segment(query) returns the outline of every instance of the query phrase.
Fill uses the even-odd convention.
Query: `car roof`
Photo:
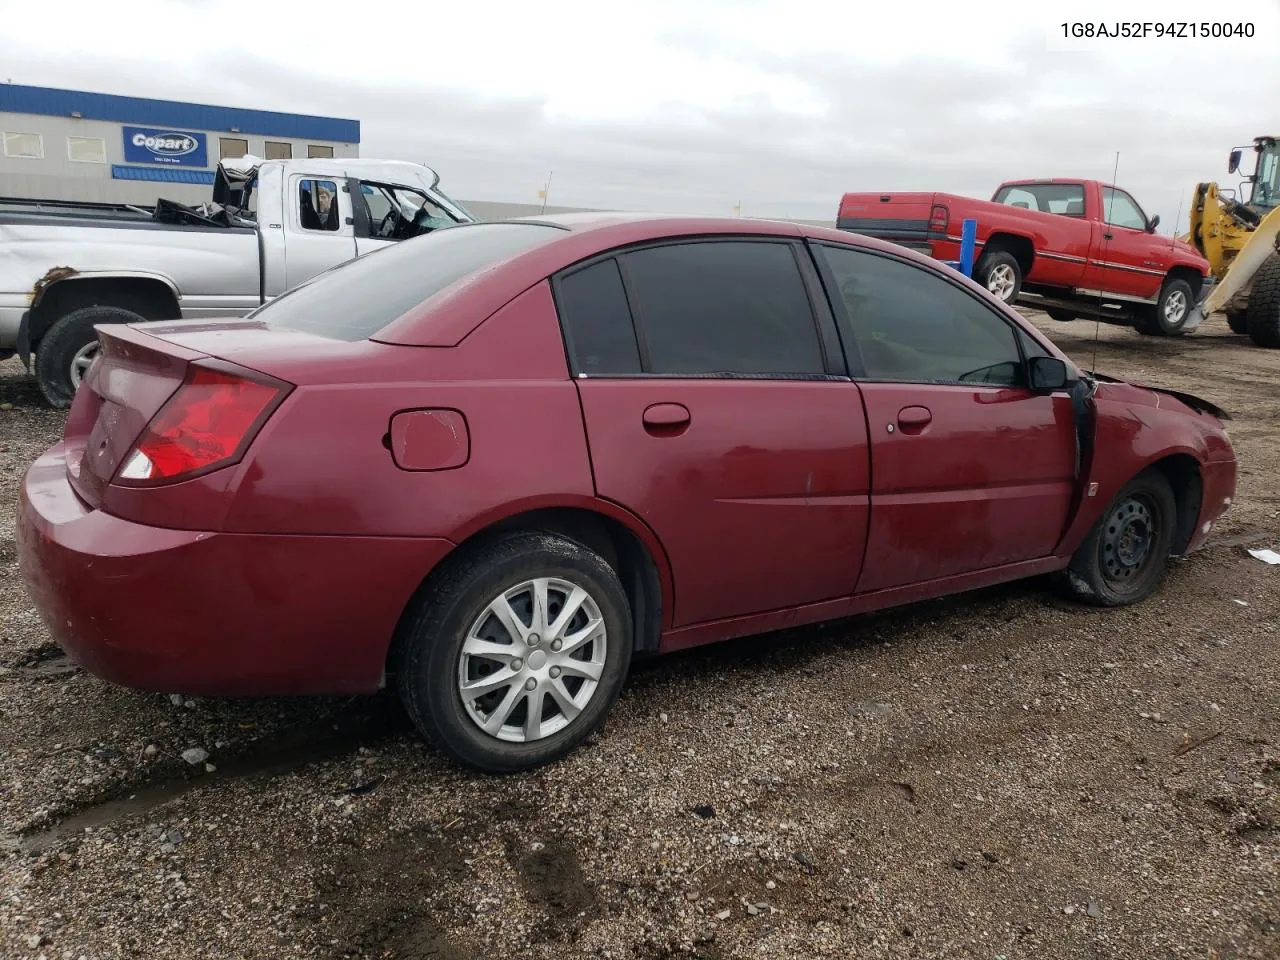
[[[888,242],[840,230],[788,221],[726,216],[714,217],[611,211],[595,211],[514,218],[453,226],[449,230],[482,230],[493,224],[518,224],[539,225],[550,228],[547,240],[484,270],[483,282],[461,281],[431,297],[384,328],[373,339],[382,342],[413,346],[455,346],[490,315],[525,291],[577,263],[619,249],[655,241],[736,236],[825,241],[885,252],[917,262],[929,269],[950,269],[925,255]],[[403,243],[429,242],[429,235]]]

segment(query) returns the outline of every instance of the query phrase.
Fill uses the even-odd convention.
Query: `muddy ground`
[[[1061,602],[1041,582],[1027,582],[841,624],[721,645],[637,667],[608,728],[569,760],[534,774],[496,780],[460,772],[417,740],[392,700],[189,700],[120,690],[69,668],[50,644],[19,583],[11,521],[21,474],[32,458],[59,435],[64,416],[46,408],[14,360],[0,365],[0,957],[40,958],[627,958],[976,957],[981,958],[1280,957],[1280,631],[1280,570],[1248,557],[1244,543],[1280,547],[1280,353],[1255,349],[1216,318],[1195,336],[1169,342],[1103,326],[1096,349],[1098,370],[1195,391],[1229,408],[1242,471],[1237,502],[1207,549],[1174,565],[1163,591],[1142,606],[1108,613]],[[1037,315],[1036,322],[1086,366],[1095,350],[1092,323],[1059,324]],[[209,758],[193,766],[181,754],[196,747]]]

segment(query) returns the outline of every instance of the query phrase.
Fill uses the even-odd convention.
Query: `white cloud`
[[[553,203],[727,213],[740,198],[748,214],[831,217],[843,190],[934,189],[987,195],[1001,179],[1028,176],[1110,176],[1116,151],[1121,153],[1119,180],[1171,225],[1199,179],[1225,178],[1225,153],[1257,134],[1280,132],[1280,1],[1238,0],[1209,16],[1205,3],[1171,0],[1148,4],[1077,0],[1069,7],[997,0],[979,4],[748,0],[430,4],[368,0],[360,5],[134,0],[125,8],[83,0],[58,6],[0,0],[0,75],[16,82],[354,117],[363,121],[363,154],[429,160],[460,196],[529,201],[553,168]],[[1064,40],[1056,36],[1063,21],[1155,21],[1251,23],[1254,38]]]

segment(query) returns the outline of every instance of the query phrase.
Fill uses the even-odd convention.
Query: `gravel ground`
[[[1280,353],[1255,349],[1216,318],[1194,337],[1165,342],[1115,328],[1057,324],[1038,314],[1033,318],[1078,360],[1108,372],[1198,392],[1229,409],[1242,471],[1237,502],[1209,548],[1174,565],[1163,591],[1140,607],[1106,613],[1065,603],[1032,581],[844,623],[725,644],[638,666],[605,732],[565,762],[531,774],[496,780],[460,772],[418,741],[389,697],[330,700],[193,700],[119,690],[70,668],[51,645],[19,584],[11,530],[17,487],[26,464],[59,435],[64,415],[46,409],[14,360],[0,366],[0,956],[39,958],[533,957],[700,958],[895,957],[1066,958],[1280,957],[1280,698],[1276,654],[1280,571],[1247,556],[1244,542],[1280,547]]]

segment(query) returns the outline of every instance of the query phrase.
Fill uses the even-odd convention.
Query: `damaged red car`
[[[1197,549],[1233,499],[1237,467],[1219,409],[1192,396],[1092,375],[1077,368],[1024,318],[949,267],[898,246],[833,230],[784,223],[615,215],[457,225],[347,263],[235,320],[100,327],[101,350],[75,397],[62,440],[29,468],[20,498],[19,557],[26,584],[54,638],[93,674],[138,689],[212,695],[363,693],[394,684],[419,730],[455,759],[491,773],[526,769],[562,756],[603,724],[635,657],[874,610],[1023,577],[1050,574],[1083,602],[1132,604],[1158,589],[1168,558]]]

